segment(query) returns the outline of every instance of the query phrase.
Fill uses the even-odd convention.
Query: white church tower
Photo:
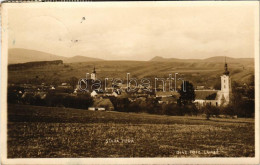
[[[221,99],[221,105],[225,105],[229,104],[231,95],[231,89],[232,91],[231,84],[231,79],[229,75],[228,67],[226,61],[226,57],[225,60],[225,70],[222,76],[221,77],[221,96],[220,101]]]
[[[91,74],[91,79],[93,80],[97,80],[97,75],[95,69],[95,65],[93,71]]]

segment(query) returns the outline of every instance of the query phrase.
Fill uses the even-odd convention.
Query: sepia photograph
[[[35,164],[107,164],[129,163],[156,164],[160,163],[200,164],[200,160],[208,163],[259,164],[259,1],[239,2],[177,2],[68,2],[52,3],[48,2],[36,3],[1,3],[2,29],[1,76],[1,160],[2,164],[25,164],[29,162]]]

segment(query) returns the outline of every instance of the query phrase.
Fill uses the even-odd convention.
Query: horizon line
[[[44,53],[56,56],[59,56],[65,58],[71,58],[79,56],[88,58],[92,58],[97,59],[96,61],[141,61],[143,62],[147,61],[151,61],[155,58],[158,57],[164,59],[168,59],[185,60],[204,60],[214,57],[219,57],[235,59],[255,59],[255,57],[233,57],[222,55],[224,56],[214,56],[203,58],[183,58],[169,57],[165,57],[156,55],[149,59],[145,60],[135,60],[121,59],[109,60],[97,57],[93,57],[81,55],[75,55],[67,57],[67,56],[52,54],[54,53],[50,53],[38,50],[31,49],[19,48],[8,48],[8,51],[12,49],[21,49],[41,52]],[[159,61],[155,60],[155,61],[160,62],[168,62],[166,61]],[[96,62],[95,61],[94,59],[92,62]],[[8,54],[9,56],[9,51]]]

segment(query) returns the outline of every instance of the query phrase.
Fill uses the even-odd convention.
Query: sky
[[[41,7],[36,5],[29,8],[12,8],[8,9],[8,47],[36,50],[62,56],[71,57],[77,55],[100,58],[107,60],[149,60],[155,56],[159,56],[167,58],[200,59],[216,56],[226,56],[238,58],[249,58],[254,57],[254,30],[255,22],[254,12],[256,8],[252,5],[169,5],[149,5],[149,3],[145,5],[140,4],[134,5],[100,6],[96,3],[95,5],[68,7]]]

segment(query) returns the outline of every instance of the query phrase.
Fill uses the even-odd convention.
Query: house
[[[162,103],[168,104],[173,103],[177,103],[177,101],[180,96],[180,94],[176,91],[157,91],[155,94],[155,95],[157,99],[159,104],[164,104]]]
[[[90,95],[92,96],[90,97],[97,97],[98,93],[97,91],[93,90]]]
[[[95,111],[105,111],[105,108],[101,107],[89,107],[88,110]]]
[[[105,98],[98,98],[94,100],[94,103],[92,108],[91,106],[92,110],[94,106],[95,110],[114,110],[114,107],[111,101],[109,100],[111,99]]]
[[[46,98],[47,94],[46,92],[37,92],[35,95],[35,97],[38,97],[43,100],[44,99]]]
[[[67,86],[67,83],[62,83],[61,86]]]
[[[112,96],[117,97],[118,95],[118,93],[114,91],[112,94]]]
[[[139,97],[135,99],[138,100],[145,102],[143,101],[146,101],[146,97]]]
[[[201,90],[205,89],[205,86],[197,86],[196,88],[197,90]]]
[[[67,83],[62,83],[62,84],[56,87],[55,90],[57,92],[64,93],[68,93],[73,92],[73,89],[71,85]]]
[[[158,102],[162,104],[162,103],[169,104],[173,103],[177,104],[178,97],[172,96],[174,97],[162,97]]]
[[[179,93],[176,91],[164,91],[166,92],[162,91],[158,91],[155,93],[156,97],[171,97],[176,96],[174,97],[179,97]]]
[[[122,94],[117,97],[124,98],[129,98],[129,97],[128,93],[124,92]]]
[[[94,107],[89,107],[88,110],[96,111],[95,110],[97,109]]]

